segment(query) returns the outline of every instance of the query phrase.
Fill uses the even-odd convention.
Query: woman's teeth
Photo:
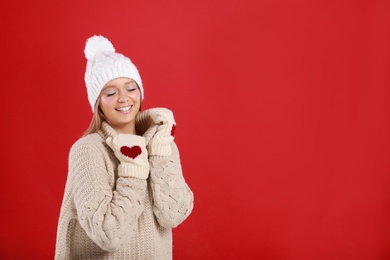
[[[131,107],[132,106],[129,106],[125,107],[118,108],[115,110],[122,111],[129,111]]]

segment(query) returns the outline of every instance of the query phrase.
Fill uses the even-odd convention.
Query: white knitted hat
[[[143,101],[144,95],[144,91],[140,75],[136,67],[129,58],[119,53],[116,53],[112,43],[106,38],[102,36],[92,36],[87,40],[84,52],[87,59],[87,63],[85,75],[85,81],[88,95],[88,99],[93,111],[97,100],[103,87],[110,81],[117,78],[124,77],[133,79],[139,86]]]

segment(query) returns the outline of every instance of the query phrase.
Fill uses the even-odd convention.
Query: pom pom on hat
[[[87,40],[84,52],[87,59],[88,60],[93,60],[97,56],[100,54],[109,53],[114,53],[115,49],[110,41],[106,38],[102,36],[93,36]]]
[[[133,79],[137,84],[140,90],[143,101],[144,95],[144,91],[141,78],[136,67],[129,58],[119,53],[117,53],[111,42],[106,38],[102,36],[92,36],[87,40],[84,51],[85,56],[87,59],[87,63],[85,75],[85,80],[89,101],[93,111],[98,98],[103,87],[110,81],[114,79],[124,77]]]

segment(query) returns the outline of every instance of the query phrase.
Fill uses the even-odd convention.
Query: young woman
[[[172,236],[171,229],[183,222],[191,213],[193,206],[193,194],[183,178],[178,148],[174,142],[175,121],[171,111],[164,108],[156,108],[140,111],[144,90],[139,73],[130,59],[116,52],[110,41],[101,36],[93,36],[86,42],[85,51],[87,62],[85,78],[89,101],[93,111],[92,122],[84,135],[72,146],[69,157],[69,171],[58,226],[55,259],[172,259]]]

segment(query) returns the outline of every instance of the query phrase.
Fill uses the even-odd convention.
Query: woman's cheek
[[[103,113],[106,109],[106,108],[110,106],[110,99],[106,97],[101,97],[100,100],[100,106],[103,111]]]
[[[132,99],[140,101],[140,91],[138,90],[139,91],[132,92],[131,95]]]

